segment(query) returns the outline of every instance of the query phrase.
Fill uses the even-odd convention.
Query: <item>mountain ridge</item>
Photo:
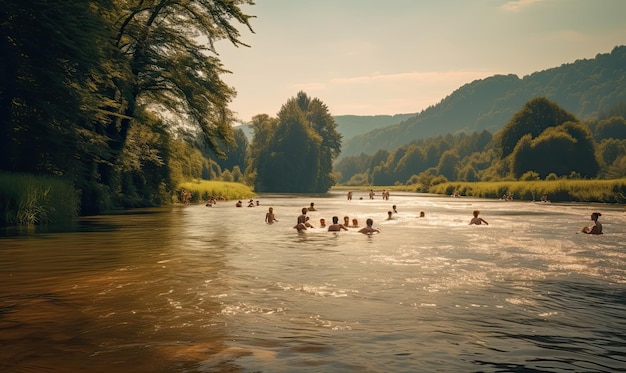
[[[517,110],[534,97],[546,97],[573,114],[580,120],[596,118],[604,111],[621,102],[626,101],[626,46],[616,46],[610,53],[598,54],[592,59],[582,59],[556,67],[532,73],[521,78],[514,74],[496,75],[473,81],[463,85],[434,105],[395,124],[379,127],[353,137],[345,139],[340,157],[357,155],[361,153],[371,154],[380,149],[391,150],[415,140],[451,133],[481,131],[485,130],[495,132],[502,128]]]

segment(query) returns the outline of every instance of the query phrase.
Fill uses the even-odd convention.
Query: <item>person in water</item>
[[[311,202],[309,208],[308,206],[308,211],[317,211],[315,207],[314,206],[314,202]]]
[[[387,220],[393,220],[393,213],[392,211],[388,211],[388,215]]]
[[[478,210],[474,210],[473,213],[473,217],[471,220],[469,224],[472,225],[480,225],[483,223],[487,225],[488,225],[488,222],[478,216],[480,213],[480,211]]]
[[[269,207],[269,209],[267,213],[266,212],[265,222],[268,224],[273,224],[274,222],[278,222],[274,214],[273,209],[272,207]]]
[[[322,228],[326,227],[325,219],[324,218],[320,218],[320,227]]]
[[[591,219],[593,222],[591,225],[583,227],[581,232],[583,233],[590,234],[603,234],[602,229],[602,225],[598,220],[598,219],[601,215],[601,213],[597,212],[595,212],[591,214]]]
[[[373,220],[370,218],[369,217],[366,221],[366,227],[363,228],[359,230],[360,233],[369,234],[376,233],[380,233],[380,230],[372,227],[373,225]]]
[[[357,228],[359,227],[358,220],[355,218],[353,218],[352,221],[352,226],[353,228]]]
[[[349,230],[343,225],[338,223],[339,219],[337,216],[333,216],[332,219],[333,224],[328,227],[328,231],[334,231]]]

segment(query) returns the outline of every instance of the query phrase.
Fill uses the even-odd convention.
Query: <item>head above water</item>
[[[595,220],[594,221],[598,219],[601,215],[601,213],[597,212],[595,212],[591,214],[591,220]]]
[[[366,220],[366,224],[369,226],[372,226],[373,224],[373,219],[369,218]]]
[[[333,224],[337,224],[339,220],[338,216],[333,216],[332,218]]]

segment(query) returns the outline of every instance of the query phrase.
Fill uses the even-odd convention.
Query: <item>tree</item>
[[[104,105],[110,101],[97,94],[94,86],[104,80],[102,66],[106,64],[107,26],[100,17],[99,10],[111,6],[108,0],[33,0],[28,2],[6,1],[0,8],[0,102],[0,170],[53,174],[80,180],[86,175],[84,158],[94,159],[106,155],[103,138],[94,133],[92,124],[101,119]]]
[[[113,173],[117,158],[125,144],[129,129],[138,111],[148,108],[159,114],[164,113],[199,129],[207,145],[219,155],[224,153],[218,148],[217,139],[232,142],[231,124],[234,118],[227,106],[236,92],[222,81],[221,75],[227,72],[216,55],[215,41],[228,40],[236,46],[246,46],[239,39],[239,32],[233,23],[238,22],[252,31],[249,22],[250,16],[244,14],[238,6],[253,3],[248,0],[214,1],[188,0],[142,0],[138,1],[119,1],[115,12],[108,14],[110,25],[116,28],[113,43],[125,68],[117,71],[113,78],[115,90],[109,92],[110,97],[119,102],[119,112],[98,129],[106,136],[111,150],[111,162],[102,164],[100,171],[105,184]]]
[[[246,174],[255,174],[254,186],[256,191],[289,192],[326,192],[334,182],[332,166],[333,159],[340,153],[341,135],[335,131],[336,124],[323,103],[318,99],[311,99],[301,91],[297,96],[288,100],[279,111],[277,121],[265,115],[253,118],[254,137],[250,147],[249,160]]]
[[[538,97],[527,102],[521,110],[517,112],[499,133],[499,144],[502,151],[502,158],[506,157],[512,153],[518,141],[526,134],[530,134],[532,138],[536,137],[549,127],[557,126],[569,121],[577,121],[573,115],[560,108],[557,104],[543,97]]]

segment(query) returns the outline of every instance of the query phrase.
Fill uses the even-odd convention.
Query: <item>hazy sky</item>
[[[256,114],[264,113],[275,116],[283,104],[301,90],[325,103],[332,115],[356,114],[363,115],[415,113],[437,103],[464,84],[496,74],[516,74],[520,77],[577,60],[593,58],[599,53],[609,53],[615,46],[626,45],[626,0],[257,0],[255,6],[244,6],[245,13],[257,16],[251,22],[255,35],[242,28],[242,41],[252,46],[236,48],[222,42],[217,46],[222,62],[231,73],[222,78],[237,90],[237,96],[231,106],[241,120],[247,122]]]

